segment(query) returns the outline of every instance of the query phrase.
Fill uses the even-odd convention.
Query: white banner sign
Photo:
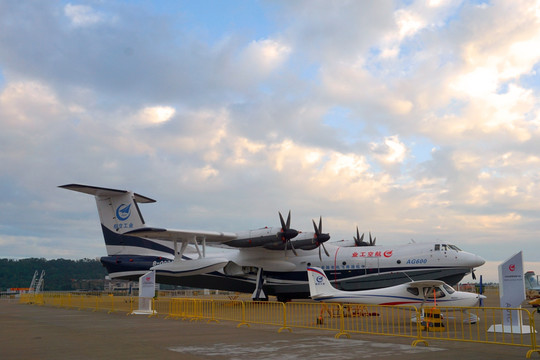
[[[155,296],[155,271],[150,271],[139,278],[139,297],[152,298]]]
[[[499,273],[500,299],[500,306],[504,308],[519,308],[525,299],[524,273],[522,252],[521,251],[507,260],[498,267]],[[503,323],[504,326],[519,326],[521,322],[520,320],[518,311],[511,311],[509,310],[504,312]]]

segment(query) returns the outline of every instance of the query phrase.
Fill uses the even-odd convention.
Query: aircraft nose
[[[475,265],[472,267],[478,267],[484,264],[485,264],[486,260],[481,257],[477,255],[475,255]]]

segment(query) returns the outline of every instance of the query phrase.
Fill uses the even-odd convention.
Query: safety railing
[[[380,306],[352,304],[343,305],[344,326],[343,331],[346,333],[355,333],[396,336],[418,338],[419,330],[415,320],[418,310],[415,306]]]
[[[386,306],[305,302],[259,302],[219,299],[191,298],[153,298],[152,303],[152,314],[159,315],[169,318],[197,321],[229,321],[238,323],[237,327],[255,324],[274,326],[280,331],[296,328],[314,329],[335,332],[335,337],[348,336],[352,334],[364,334],[407,337],[412,339],[412,346],[420,344],[428,345],[429,340],[457,341],[528,347],[527,359],[535,352],[540,354],[540,349],[537,345],[535,319],[535,313],[522,308],[472,307],[458,307],[417,308],[413,306]],[[99,311],[132,313],[138,306],[138,297],[103,295],[89,295],[58,293],[42,293],[37,295],[23,293],[20,298],[21,303]],[[512,326],[503,326],[504,321],[520,325]]]
[[[534,351],[540,354],[536,338],[535,313],[522,308],[478,307],[436,307],[441,315],[441,324],[437,330],[432,328],[421,333],[423,339],[428,340],[432,339],[470,342],[505,345],[521,346],[530,348],[527,354],[528,359]],[[418,313],[421,318],[420,324],[425,325],[426,319],[426,311]]]

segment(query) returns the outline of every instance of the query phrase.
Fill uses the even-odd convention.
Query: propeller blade
[[[475,269],[471,269],[472,279],[475,280],[476,280],[476,276],[474,270]]]
[[[369,232],[369,245],[372,246],[374,245],[373,238],[372,240],[371,232]]]
[[[329,256],[330,258],[330,255],[326,248],[325,249],[324,243],[321,243],[321,245],[324,251],[328,258]]]
[[[282,232],[286,230],[286,228],[287,228],[284,220],[281,213],[279,212],[280,221],[281,225],[281,228]]]
[[[288,238],[288,242],[290,245],[291,249],[295,256],[299,256],[298,255],[295,249],[291,240],[289,239]]]

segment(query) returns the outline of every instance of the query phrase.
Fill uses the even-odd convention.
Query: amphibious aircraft
[[[300,232],[291,228],[290,211],[286,221],[279,212],[280,226],[240,232],[224,232],[200,230],[173,230],[146,226],[138,204],[155,202],[155,200],[130,191],[77,184],[67,184],[59,187],[95,196],[107,253],[100,260],[107,270],[111,278],[136,280],[150,269],[156,270],[156,282],[192,287],[252,293],[254,299],[267,299],[266,295],[275,295],[279,301],[309,297],[309,287],[306,270],[309,266],[318,266],[328,271],[335,285],[344,290],[374,289],[391,286],[414,280],[435,279],[455,284],[474,268],[480,266],[485,262],[481,257],[461,250],[453,245],[441,243],[359,247],[339,247],[327,242],[331,235],[322,232],[322,217],[318,225],[313,221],[314,232]]]
[[[463,307],[469,307],[476,306],[480,299],[484,299],[485,296],[467,292],[457,291],[443,281],[437,280],[428,280],[414,281],[394,286],[379,289],[354,291],[345,291],[339,290],[332,286],[325,273],[321,268],[313,267],[308,267],[307,269],[310,292],[310,297],[314,300],[325,302],[350,303],[355,303],[375,305],[422,305],[426,304],[430,305],[437,303],[444,306]]]

